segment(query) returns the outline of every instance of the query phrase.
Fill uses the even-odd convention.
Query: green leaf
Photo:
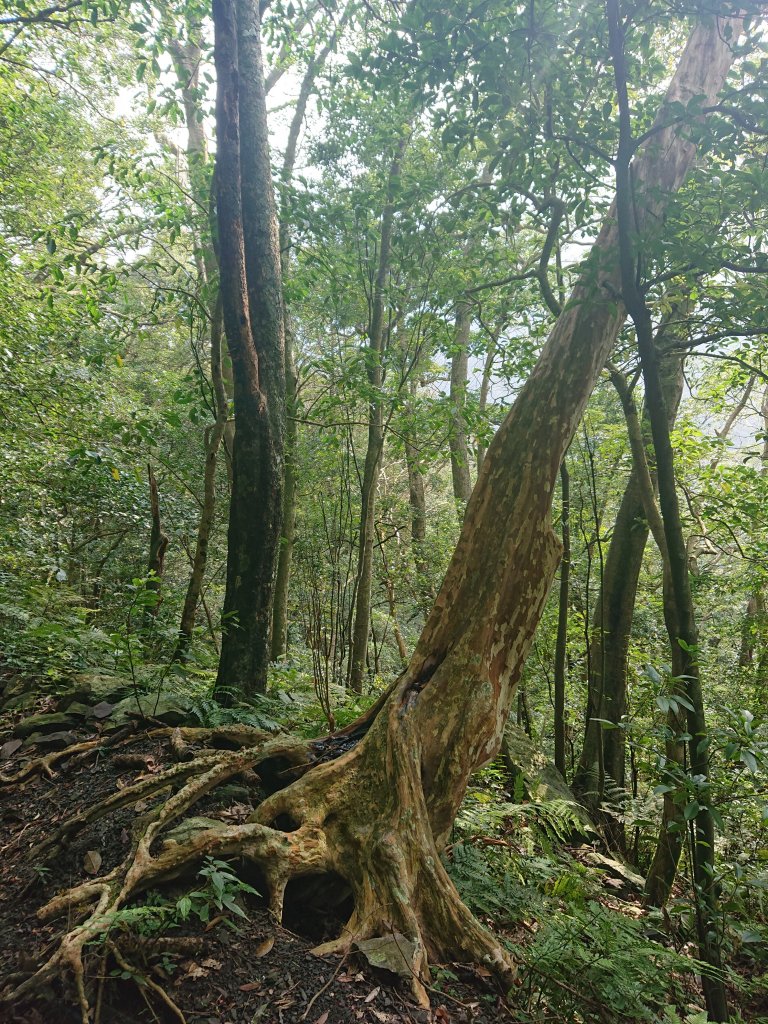
[[[701,808],[698,802],[694,800],[686,805],[683,811],[683,815],[685,820],[689,821],[695,818],[700,812]]]

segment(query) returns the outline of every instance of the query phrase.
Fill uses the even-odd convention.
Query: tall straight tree
[[[266,689],[274,573],[282,521],[283,457],[285,410],[284,330],[279,241],[271,172],[258,4],[250,0],[214,0],[215,56],[217,75],[216,123],[217,127],[216,183],[221,297],[226,336],[232,364],[236,426],[233,456],[233,480],[228,535],[228,550],[223,639],[216,688],[217,698],[226,704],[233,690],[248,695]]]
[[[670,644],[682,652],[678,683],[688,701],[686,720],[688,735],[689,777],[695,781],[697,801],[693,801],[691,856],[697,899],[697,929],[700,957],[712,970],[702,973],[702,985],[710,1020],[724,1022],[730,1018],[722,975],[718,927],[717,884],[715,878],[715,820],[710,806],[709,775],[709,740],[706,725],[697,650],[698,636],[688,565],[688,557],[677,494],[675,463],[658,355],[653,338],[651,315],[642,286],[642,256],[637,241],[637,203],[642,201],[643,192],[653,183],[633,179],[631,168],[634,144],[624,32],[618,0],[606,0],[611,57],[616,79],[620,129],[618,149],[615,162],[617,230],[621,296],[635,327],[646,395],[646,404],[656,458],[659,496],[668,571],[671,614],[666,617]]]
[[[390,266],[393,226],[395,209],[394,198],[400,175],[402,158],[407,140],[403,138],[399,141],[389,170],[386,199],[381,218],[378,263],[373,289],[367,347],[365,354],[369,389],[368,404],[368,438],[361,485],[361,504],[355,603],[349,678],[351,689],[361,692],[367,653],[371,611],[372,565],[375,536],[375,508],[384,442],[384,423],[382,398],[386,287]]]

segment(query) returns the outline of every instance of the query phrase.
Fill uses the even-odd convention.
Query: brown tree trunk
[[[371,317],[368,334],[369,338],[366,355],[369,392],[368,419],[368,437],[361,490],[361,509],[359,531],[354,620],[350,658],[349,685],[354,692],[361,692],[366,662],[371,611],[372,570],[376,498],[384,439],[382,392],[383,376],[382,359],[384,335],[385,289],[389,271],[394,210],[393,196],[399,176],[405,140],[401,140],[390,167],[386,203],[382,212],[378,264],[372,300]]]
[[[463,519],[464,511],[471,495],[472,487],[465,409],[468,380],[468,348],[472,319],[471,305],[465,299],[456,303],[456,319],[451,366],[449,399],[450,403],[450,422],[449,441],[454,499],[456,503],[459,520]]]
[[[285,408],[284,328],[279,246],[271,174],[258,7],[249,0],[214,0],[215,56],[217,75],[217,138],[216,177],[220,275],[224,325],[232,364],[236,421],[228,541],[227,579],[223,613],[224,629],[216,688],[217,700],[228,702],[233,691],[247,695],[266,690],[274,574],[282,520],[283,450]]]

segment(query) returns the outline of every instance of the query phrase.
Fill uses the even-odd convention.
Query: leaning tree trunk
[[[236,423],[233,457],[233,477],[228,536],[227,579],[223,613],[224,629],[216,689],[217,699],[227,703],[233,690],[246,695],[266,690],[274,574],[281,527],[285,406],[284,335],[280,256],[270,163],[258,6],[249,0],[214,0],[215,57],[218,80],[216,177],[220,280],[225,330],[232,364]]]
[[[425,1002],[429,961],[479,961],[508,982],[514,973],[509,954],[464,906],[440,859],[471,774],[497,754],[513,696],[560,557],[561,546],[552,529],[550,509],[561,462],[623,322],[625,310],[616,302],[620,281],[615,259],[617,235],[612,209],[568,304],[557,320],[535,368],[488,449],[444,583],[406,670],[361,721],[321,741],[252,738],[245,749],[204,754],[110,796],[96,808],[64,825],[47,842],[49,849],[109,808],[135,802],[138,790],[158,792],[174,780],[182,786],[135,835],[123,864],[56,897],[41,913],[46,917],[91,905],[42,968],[9,997],[18,1001],[64,967],[75,972],[85,1021],[89,1010],[83,982],[82,949],[111,915],[136,893],[192,868],[203,856],[239,856],[253,861],[260,869],[273,912],[280,918],[287,882],[296,876],[328,873],[341,877],[353,892],[354,909],[341,938],[323,948],[344,951],[368,937],[390,938],[400,952],[416,994]],[[161,831],[219,783],[251,768],[274,789],[244,825],[202,824],[180,842],[161,844]],[[694,148],[666,127],[634,162],[636,177],[649,186],[638,209],[642,230],[662,216],[668,194],[680,186],[692,162]],[[694,29],[667,95],[672,102],[703,93],[711,101],[721,86],[733,55],[716,19]],[[217,0],[218,43],[232,19],[222,19],[222,0]]]
[[[386,201],[381,218],[378,267],[374,284],[366,359],[369,392],[368,401],[368,435],[362,482],[354,618],[350,659],[349,684],[353,691],[361,692],[367,652],[371,613],[371,602],[375,524],[375,508],[384,439],[383,407],[382,402],[385,293],[387,277],[389,272],[394,211],[394,194],[400,174],[400,167],[405,144],[402,139],[390,167]]]

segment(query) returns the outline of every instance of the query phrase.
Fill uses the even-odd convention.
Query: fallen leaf
[[[273,948],[275,939],[274,936],[270,936],[258,943],[252,951],[252,955],[258,958],[262,957],[268,954]]]
[[[314,1024],[325,1024],[328,1019],[329,1015],[329,1011],[325,1011],[320,1017],[318,1017]]]
[[[94,876],[98,875],[102,862],[102,856],[98,850],[91,850],[86,852],[83,863],[84,869],[87,873]]]
[[[418,947],[412,940],[397,932],[393,932],[391,935],[363,940],[355,943],[356,947],[365,957],[372,966],[378,969],[385,969],[409,979],[413,976]]]
[[[381,990],[380,986],[376,986],[365,998],[364,1001],[366,1004],[370,1003],[374,1000]]]
[[[250,982],[239,986],[239,990],[245,992],[249,992],[257,990],[261,987],[261,982]]]
[[[147,801],[139,800],[134,804],[134,809],[137,813],[141,813],[146,810],[149,805]]]
[[[434,1015],[434,1021],[438,1024],[450,1024],[450,1017],[446,1008],[443,1004],[436,1008]]]
[[[213,958],[208,958],[202,961],[202,966],[214,970],[220,970],[222,966],[221,962]]]

